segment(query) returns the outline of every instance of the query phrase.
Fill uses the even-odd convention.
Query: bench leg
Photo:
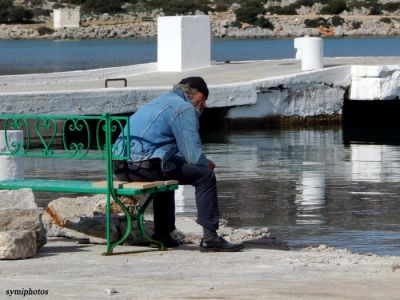
[[[117,241],[113,243],[111,243],[110,238],[110,233],[111,214],[110,203],[107,204],[107,254],[111,254],[114,248],[118,245],[120,245],[124,243],[128,238],[132,230],[132,218],[130,213],[127,207],[120,201],[118,197],[117,197],[112,196],[113,199],[118,206],[120,206],[124,213],[126,218],[126,227],[123,236]]]
[[[166,249],[165,245],[161,242],[153,239],[150,237],[145,233],[144,222],[144,215],[145,211],[153,199],[154,199],[155,193],[151,193],[141,207],[139,207],[138,212],[137,221],[139,234],[142,236],[152,244],[157,246],[160,250],[164,250]]]

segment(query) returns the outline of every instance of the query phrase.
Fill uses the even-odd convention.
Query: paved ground
[[[48,295],[31,297],[27,299],[253,299],[400,299],[400,257],[379,257],[372,255],[363,255],[351,254],[344,250],[323,247],[301,251],[287,251],[255,248],[249,247],[239,253],[199,253],[197,246],[186,246],[177,250],[151,252],[110,256],[102,256],[105,247],[97,245],[80,245],[68,240],[53,239],[32,259],[13,261],[0,261],[0,299],[26,299],[21,296],[6,297],[13,290],[38,290],[47,291]],[[139,250],[133,247],[119,247],[124,251]],[[117,293],[110,295],[114,289]]]
[[[292,74],[300,72],[300,61],[291,59],[284,60],[253,61],[243,62],[218,63],[210,67],[192,71],[178,72],[155,72],[144,74],[139,74],[126,77],[128,83],[128,87],[146,87],[169,86],[179,81],[181,78],[194,75],[203,76],[209,85],[215,85],[229,83],[245,82],[260,79]],[[0,86],[0,93],[17,92],[44,91],[77,90],[88,89],[99,89],[104,88],[104,80],[96,80],[92,81],[84,81],[65,83],[33,85],[16,85]],[[349,65],[353,64],[368,65],[400,64],[400,56],[398,57],[370,57],[348,58],[325,58],[325,67],[329,67],[341,65]],[[122,82],[114,82],[109,85],[111,87],[122,87]]]

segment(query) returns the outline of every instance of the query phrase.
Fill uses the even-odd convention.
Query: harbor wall
[[[397,79],[400,75],[400,65],[372,66],[362,66],[342,65],[313,71],[301,72],[288,75],[264,78],[251,81],[213,85],[209,85],[210,91],[210,96],[207,102],[207,108],[224,108],[224,118],[228,120],[265,119],[279,117],[311,117],[341,115],[344,100],[393,100],[398,99],[400,92],[400,83]],[[0,93],[0,114],[59,114],[66,115],[100,114],[104,112],[109,112],[113,114],[126,114],[134,112],[141,106],[159,95],[169,90],[172,86],[157,86],[153,87],[138,87],[48,91],[32,92],[12,92]],[[116,78],[134,74],[143,74],[156,71],[155,63],[134,66],[47,74],[0,76],[0,87],[12,82],[15,86],[27,84],[43,84],[45,89],[45,83],[84,81],[90,79]]]

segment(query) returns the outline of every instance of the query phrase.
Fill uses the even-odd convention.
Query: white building
[[[79,27],[80,25],[80,9],[78,8],[72,9],[64,8],[62,9],[54,9],[53,12],[53,24],[54,29],[69,27]]]

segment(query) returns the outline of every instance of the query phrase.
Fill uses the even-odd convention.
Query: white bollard
[[[6,156],[0,155],[0,180],[23,179],[24,177],[24,161],[23,157],[16,157]],[[10,145],[13,141],[18,142],[23,142],[23,131],[19,130],[7,130],[8,142]],[[6,146],[5,135],[5,131],[0,129],[0,152],[4,152],[8,150]]]
[[[301,59],[301,70],[306,71],[315,70],[323,68],[323,41],[321,38],[313,37],[303,37],[299,38],[294,38],[294,46],[297,50],[296,55],[296,59]]]
[[[158,70],[166,72],[178,72],[186,70],[208,67],[211,65],[211,25],[209,16],[170,16],[166,17],[158,17],[158,24],[157,57]]]

